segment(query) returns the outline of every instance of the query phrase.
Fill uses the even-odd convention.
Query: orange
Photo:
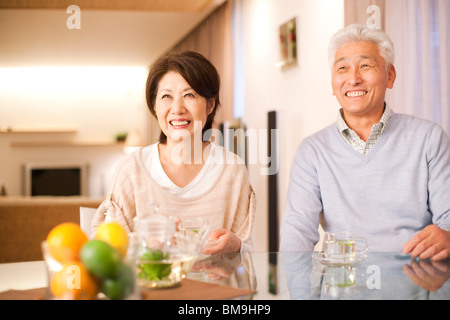
[[[83,232],[78,224],[70,222],[66,222],[60,224],[56,226],[51,230],[47,236],[47,242],[49,249],[50,253],[54,258],[60,262],[75,261],[79,260],[78,256],[80,248],[88,241],[87,235]]]
[[[89,300],[94,298],[98,292],[98,285],[96,281],[89,273],[82,263],[75,261],[67,262],[62,264],[62,269],[51,276],[50,286],[50,290],[54,297],[59,299],[82,300]]]
[[[128,246],[128,236],[126,231],[119,223],[113,222],[105,223],[101,224],[96,232],[95,239],[102,240],[106,242],[114,248],[119,252],[122,258],[126,255],[127,250]]]

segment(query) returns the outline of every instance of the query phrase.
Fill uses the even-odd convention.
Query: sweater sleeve
[[[280,238],[280,251],[313,251],[315,244],[319,241],[320,237],[318,229],[320,216],[322,210],[322,206],[319,183],[316,169],[314,166],[314,151],[306,139],[299,147],[295,155],[290,175],[290,180],[287,195],[286,209],[282,219]]]
[[[244,164],[238,164],[227,167],[231,170],[227,172],[227,176],[224,181],[228,181],[232,183],[226,183],[226,187],[229,191],[228,199],[224,197],[225,205],[228,208],[223,227],[235,233],[241,240],[241,252],[249,252],[253,251],[252,231],[255,217],[256,207],[256,195],[249,181],[247,170]]]
[[[253,250],[252,230],[254,222],[256,207],[256,197],[254,192],[251,186],[249,186],[250,191],[250,195],[248,208],[247,215],[245,221],[244,228],[245,232],[241,236],[241,253],[252,252]]]
[[[442,129],[437,125],[435,125],[430,134],[428,144],[428,179],[429,209],[433,215],[432,220],[434,224],[443,229],[450,230],[450,140]]]
[[[106,215],[112,221],[119,223],[124,227],[127,232],[131,232],[133,228],[133,220],[136,211],[135,206],[134,187],[131,178],[135,172],[133,164],[133,161],[130,161],[130,157],[126,157],[118,166],[114,174],[112,187],[110,192],[97,210],[93,218],[91,225],[91,231],[93,235],[99,226],[105,221]]]

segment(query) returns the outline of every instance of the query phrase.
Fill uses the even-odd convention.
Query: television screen
[[[86,164],[37,163],[26,163],[23,167],[23,179],[24,195],[29,196],[86,196],[87,171],[88,167]]]
[[[59,196],[66,196],[81,195],[81,168],[61,168],[59,169],[31,169],[31,195],[34,196],[48,195]]]

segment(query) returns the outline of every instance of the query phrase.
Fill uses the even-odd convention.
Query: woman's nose
[[[171,107],[171,112],[175,114],[182,114],[185,110],[185,106],[183,98],[176,98],[174,99],[173,99]]]

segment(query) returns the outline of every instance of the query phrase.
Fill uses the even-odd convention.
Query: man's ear
[[[388,73],[387,85],[386,87],[390,89],[392,89],[393,88],[396,77],[396,71],[394,65],[390,65],[388,68],[387,75]]]

